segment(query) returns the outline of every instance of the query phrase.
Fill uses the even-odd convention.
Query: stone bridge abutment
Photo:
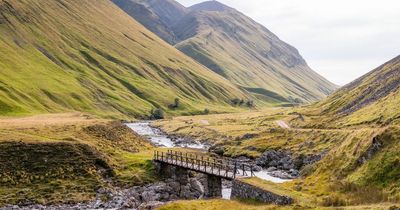
[[[156,162],[155,160],[154,164],[156,168],[157,173],[163,178],[168,179],[172,179],[178,183],[182,186],[188,185],[188,182],[191,186],[193,185],[198,188],[198,190],[202,192],[204,198],[213,198],[222,197],[222,178],[217,176],[212,175],[208,175],[194,172],[190,170],[176,166],[161,162]],[[193,183],[196,179],[199,183]]]

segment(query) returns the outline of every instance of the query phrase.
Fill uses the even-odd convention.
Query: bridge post
[[[207,175],[207,187],[205,191],[205,193],[207,198],[211,198],[222,197],[222,179],[219,177],[211,175]]]
[[[236,178],[237,168],[237,163],[235,160],[234,167],[233,178],[235,179]]]

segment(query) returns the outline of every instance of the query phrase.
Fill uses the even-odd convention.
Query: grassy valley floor
[[[276,184],[254,178],[245,181],[267,190],[292,197],[296,202],[285,209],[329,208],[338,207],[348,209],[386,209],[399,204],[398,162],[400,149],[397,141],[400,131],[396,125],[382,127],[374,126],[334,127],[326,128],[307,126],[309,122],[314,121],[318,118],[301,109],[274,108],[265,110],[228,114],[182,117],[153,122],[170,134],[195,138],[215,144],[221,148],[225,156],[237,157],[242,156],[257,158],[267,149],[288,150],[296,154],[324,154],[324,158],[315,164],[304,167],[301,172],[302,176],[294,181]],[[90,115],[79,113],[65,113],[16,118],[0,118],[0,205],[29,203],[52,204],[70,202],[85,202],[93,199],[98,189],[111,186],[130,187],[158,181],[151,164],[154,147],[141,137],[119,122],[99,119]],[[204,200],[180,201],[170,203],[160,209],[220,209],[225,206],[231,209],[275,209],[280,207],[248,201]]]

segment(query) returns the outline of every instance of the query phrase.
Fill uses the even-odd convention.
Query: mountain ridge
[[[282,41],[265,27],[236,10],[216,1],[207,1],[187,8],[185,13],[181,13],[181,19],[173,24],[171,28],[173,33],[177,39],[177,42],[169,43],[210,69],[231,81],[243,90],[263,89],[262,91],[251,92],[253,96],[266,103],[270,102],[271,96],[258,93],[272,92],[280,97],[274,98],[282,102],[301,103],[309,103],[322,99],[332,92],[337,87],[315,72],[311,70],[296,48]],[[140,0],[142,4],[146,5],[148,10],[153,11],[158,10],[151,7],[148,0]],[[146,22],[136,14],[128,14],[146,26]],[[138,2],[139,0],[128,0],[124,2]],[[123,9],[125,7],[118,5]]]

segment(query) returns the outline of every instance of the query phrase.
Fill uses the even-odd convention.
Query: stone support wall
[[[289,197],[285,196],[278,195],[260,188],[243,182],[239,180],[234,180],[233,183],[231,199],[251,199],[267,203],[279,205],[289,205],[293,203],[293,199]]]

